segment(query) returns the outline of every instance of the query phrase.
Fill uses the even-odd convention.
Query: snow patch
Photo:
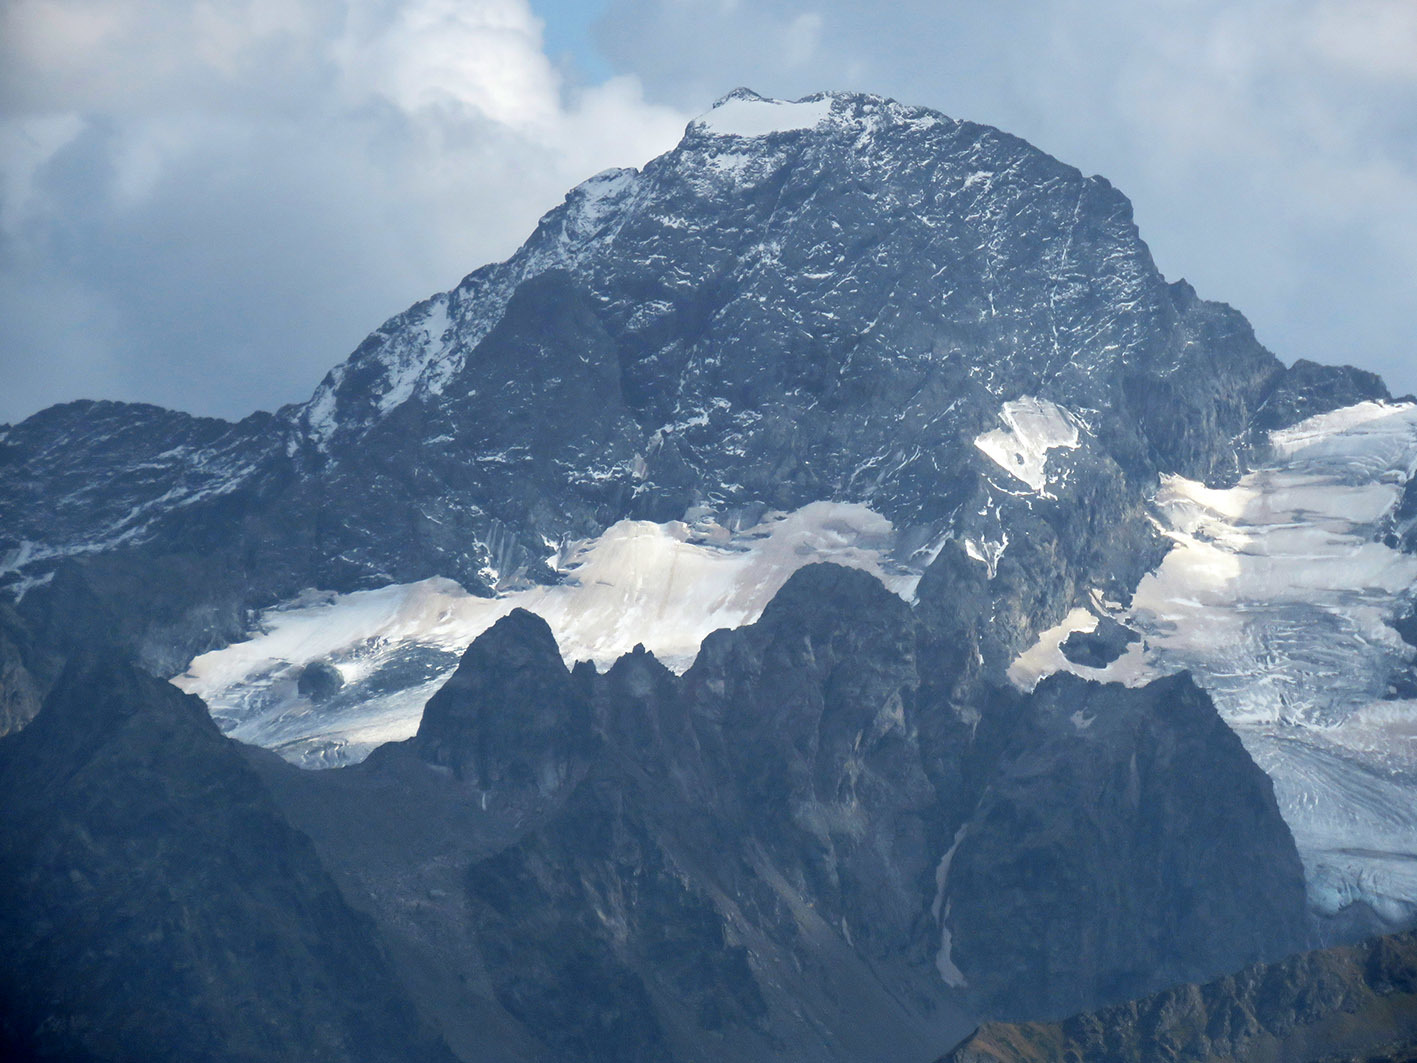
[[[728,98],[692,122],[691,126],[704,133],[721,136],[754,137],[812,129],[830,116],[833,101],[829,98],[809,101],[789,102],[780,100],[737,96]]]
[[[440,294],[431,300],[416,328],[422,338],[412,349],[386,367],[386,389],[377,402],[380,412],[386,412],[402,404],[411,396],[425,368],[445,350],[445,337],[451,324],[448,305],[448,294]]]
[[[940,929],[941,943],[936,955],[936,967],[945,983],[954,988],[963,988],[966,984],[966,977],[952,959],[952,933],[948,925],[952,903],[947,895],[949,869],[954,856],[966,833],[967,825],[959,828],[954,837],[951,847],[944,853],[936,870],[936,894],[932,904],[931,912]]]
[[[993,579],[997,573],[997,565],[1008,545],[1008,532],[1003,532],[999,541],[984,539],[965,538],[964,545],[967,556],[986,565],[988,578]]]
[[[635,169],[616,168],[604,171],[588,179],[574,189],[571,195],[575,203],[574,211],[577,227],[586,232],[597,230],[619,205],[626,194],[632,190],[639,174]]]
[[[710,168],[734,180],[744,180],[756,168],[760,167],[761,161],[759,156],[747,153],[724,152],[708,157],[707,162]]]
[[[1017,657],[1008,670],[1008,678],[1019,689],[1032,690],[1042,678],[1061,670],[1075,670],[1060,648],[1073,633],[1090,633],[1095,631],[1099,621],[1097,616],[1089,609],[1077,607],[1072,609],[1060,623],[1042,632],[1033,646]]]
[[[560,547],[554,565],[565,577],[561,584],[512,590],[493,598],[473,597],[454,582],[438,578],[349,594],[311,593],[263,614],[256,637],[198,657],[175,684],[204,698],[217,721],[235,738],[276,749],[299,763],[313,766],[359,760],[378,742],[406,738],[415,733],[424,703],[453,670],[467,645],[513,607],[527,608],[548,620],[567,663],[588,658],[604,668],[641,642],[676,672],[688,669],[704,637],[714,630],[751,624],[794,571],[809,563],[827,561],[863,569],[908,601],[923,569],[893,562],[894,529],[888,520],[862,505],[818,502],[736,533],[706,518],[693,524],[621,521],[596,538]],[[319,706],[298,693],[298,677],[305,666],[320,660],[336,666],[347,681],[340,695]]]
[[[345,369],[343,364],[331,372],[329,376],[318,388],[304,411],[304,419],[309,435],[318,447],[323,448],[336,429],[337,391],[343,380]]]
[[[1080,444],[1078,424],[1069,412],[1047,400],[1026,396],[1003,404],[999,415],[1004,427],[982,434],[974,440],[975,446],[1009,474],[1026,484],[1035,493],[1044,494],[1047,483],[1047,452],[1056,448],[1076,449]]]

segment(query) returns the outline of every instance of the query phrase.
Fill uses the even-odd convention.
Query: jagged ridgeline
[[[143,406],[74,402],[0,430],[0,550],[14,603],[0,610],[1,764],[11,792],[0,809],[2,1033],[14,1050],[43,1058],[457,1058],[465,1060],[932,1060],[984,1020],[1055,1020],[1407,920],[1417,908],[1417,758],[1410,743],[1417,410],[1365,372],[1276,360],[1237,313],[1160,276],[1118,191],[999,131],[868,95],[825,94],[786,104],[738,90],[690,125],[678,147],[639,170],[605,172],[573,190],[516,254],[386,322],[302,404],[232,424]]]

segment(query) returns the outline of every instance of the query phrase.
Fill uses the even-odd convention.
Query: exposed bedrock
[[[1282,952],[1306,940],[1304,874],[1290,832],[1280,816],[1272,786],[1188,675],[1181,674],[1136,690],[1060,675],[1047,679],[1023,702],[1016,725],[949,861],[943,892],[950,906],[951,961],[985,996],[988,1012],[1019,1017],[1059,1016],[1078,1009],[1080,1000],[1116,1001],[1176,982],[1192,981]]]
[[[1051,1023],[986,1023],[939,1063],[1063,1063],[1074,1060],[1102,1063],[1396,1063],[1417,1058],[1417,934],[1406,932],[1361,943],[1294,955],[1274,963],[1254,965],[1202,985],[1180,985],[1146,998]]]
[[[814,564],[794,575],[754,626],[710,636],[691,670],[677,678],[643,650],[628,655],[602,676],[585,667],[568,676],[539,620],[514,614],[472,645],[450,687],[430,705],[425,732],[440,734],[437,761],[466,767],[428,802],[457,801],[529,819],[483,856],[472,854],[462,884],[482,974],[499,1007],[548,1050],[579,1058],[691,1058],[688,1045],[709,1037],[721,1058],[861,1059],[883,1045],[908,1055],[971,1015],[1051,1017],[1278,955],[1304,942],[1302,870],[1266,779],[1188,677],[1170,678],[1138,691],[1060,676],[1029,697],[999,687],[973,696],[974,724],[946,702],[922,701],[922,671],[956,667],[921,653],[938,642],[911,609],[862,571]],[[423,735],[353,768],[317,774],[265,764],[282,787],[299,787],[311,834],[322,844],[321,795],[409,769],[398,758],[431,756]],[[469,770],[495,729],[521,736],[501,754],[510,763],[565,765],[556,794],[523,792],[540,768],[480,777]],[[568,761],[558,720],[573,721],[584,702],[593,711],[596,752]],[[393,939],[441,937],[402,926],[408,911],[393,884],[377,915]],[[453,701],[484,706],[480,728],[452,731],[445,718]],[[352,863],[345,833],[329,832],[331,859]],[[921,722],[942,715],[928,751]]]

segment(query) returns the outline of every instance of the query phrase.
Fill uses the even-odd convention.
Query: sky
[[[572,185],[608,166],[639,165],[676,143],[687,121],[737,85],[786,99],[825,89],[868,90],[1003,128],[1125,191],[1161,271],[1241,309],[1280,358],[1352,363],[1383,373],[1395,393],[1417,391],[1417,2],[1406,0],[901,0],[891,5],[714,0],[0,0],[0,422],[16,421],[52,403],[83,397],[144,401],[229,418],[307,398],[322,376],[386,318],[514,250]]]

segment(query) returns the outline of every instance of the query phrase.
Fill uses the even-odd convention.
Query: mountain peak
[[[712,110],[734,101],[744,100],[748,101],[779,102],[770,97],[766,97],[747,86],[738,86],[714,101],[709,110]]]

